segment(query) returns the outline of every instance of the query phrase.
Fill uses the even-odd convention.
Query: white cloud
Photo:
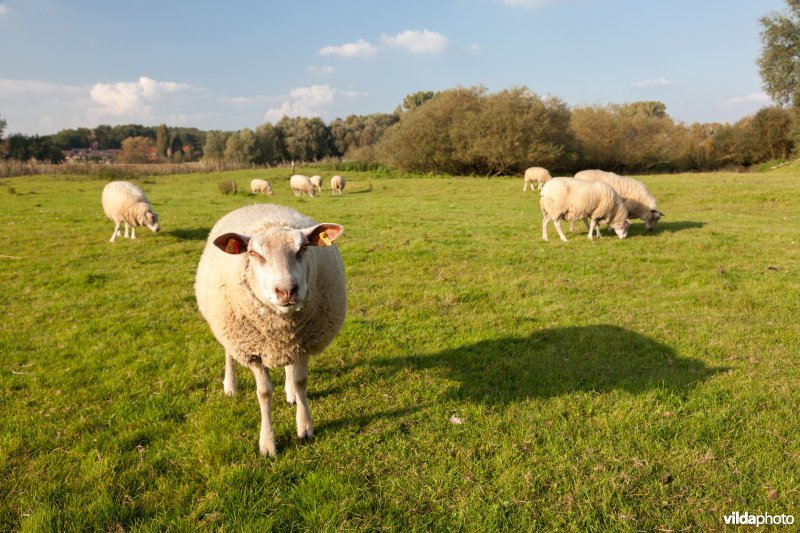
[[[6,15],[7,14],[11,11],[7,4],[0,4],[0,16]]]
[[[319,50],[319,55],[334,55],[342,57],[365,58],[373,58],[378,52],[378,47],[375,46],[367,42],[361,38],[356,43],[348,43],[343,45],[337,46],[332,45],[324,47]]]
[[[550,4],[554,3],[559,0],[501,0],[504,4],[515,7],[522,7],[528,9],[536,9],[541,8]]]
[[[723,106],[728,107],[737,107],[755,105],[761,105],[768,104],[771,100],[767,94],[763,92],[753,93],[746,96],[740,97],[735,97],[727,99],[722,102]]]
[[[102,106],[101,112],[115,116],[135,115],[140,116],[149,116],[153,104],[164,96],[193,89],[190,85],[172,82],[159,82],[142,75],[137,82],[98,83],[93,86],[90,92],[91,100]]]
[[[394,36],[390,36],[385,34],[381,34],[381,41],[386,45],[393,48],[400,48],[416,54],[434,54],[443,52],[448,47],[448,39],[440,33],[423,29],[422,31],[416,30],[410,30],[402,32]]]
[[[294,117],[324,117],[327,113],[327,108],[336,101],[337,97],[355,98],[367,96],[366,93],[351,90],[341,91],[326,84],[321,85],[313,85],[306,87],[298,87],[291,90],[289,99],[283,101],[279,106],[271,108],[265,113],[265,120],[274,123],[280,120],[283,116]]]
[[[631,87],[641,88],[652,87],[664,86],[671,85],[672,81],[663,76],[653,79],[649,79],[631,82]]]
[[[324,65],[322,66],[311,66],[307,67],[307,70],[312,73],[324,76],[332,74],[335,70],[334,66]]]

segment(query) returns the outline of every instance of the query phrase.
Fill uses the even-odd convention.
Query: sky
[[[524,86],[538,95],[556,97],[573,106],[660,100],[672,118],[682,122],[734,122],[772,103],[763,90],[756,62],[761,49],[759,17],[785,9],[785,0],[462,0],[216,1],[0,0],[0,116],[7,121],[5,134],[47,135],[68,128],[123,124],[183,126],[209,130],[238,130],[297,116],[321,117],[326,123],[352,114],[391,113],[409,93],[482,85],[492,92]]]

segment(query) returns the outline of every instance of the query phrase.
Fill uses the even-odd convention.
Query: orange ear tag
[[[331,246],[332,242],[325,232],[324,231],[319,233],[319,240],[324,243],[325,246]]]
[[[229,238],[228,242],[226,246],[225,252],[231,254],[238,254],[239,252],[239,245],[237,240],[233,238]]]

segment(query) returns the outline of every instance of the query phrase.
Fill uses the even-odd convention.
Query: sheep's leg
[[[570,220],[569,228],[569,232],[571,233],[575,231],[575,220]]]
[[[131,226],[131,239],[134,240],[136,239],[135,234],[135,226]]]
[[[223,383],[224,389],[224,393],[229,396],[235,396],[237,389],[236,366],[237,362],[235,360],[230,354],[226,352],[226,357],[225,374]]]
[[[541,190],[543,188],[543,184],[540,182],[538,182],[538,185],[537,190]]]
[[[287,376],[287,382],[292,381],[297,410],[296,412],[297,434],[299,438],[311,437],[313,434],[312,420],[308,406],[307,393],[307,381],[308,357],[297,360],[291,367],[292,371],[291,381]],[[287,367],[287,374],[289,371],[289,367]]]
[[[596,220],[592,218],[589,225],[589,229],[588,238],[593,241],[593,235],[595,232],[596,229],[598,237],[602,237],[599,233],[599,227]]]
[[[127,222],[124,222],[125,227],[125,231],[124,236],[126,239],[129,238],[129,226]]]
[[[120,229],[119,231],[120,223],[121,222],[117,222],[116,221],[114,230],[111,237],[110,242],[115,242],[115,238],[121,234]]]
[[[554,225],[558,233],[561,240],[566,242],[567,240],[562,230],[560,225],[561,217],[559,217],[554,220]]]
[[[542,235],[542,239],[545,241],[548,241],[547,230],[547,225],[550,219],[549,218],[547,214],[543,213]]]
[[[286,399],[288,403],[293,405],[296,400],[294,382],[294,365],[287,365],[285,368],[285,387]]]
[[[261,413],[261,424],[259,442],[259,450],[262,455],[272,457],[276,456],[276,451],[275,436],[271,418],[271,404],[273,393],[273,388],[269,378],[269,370],[259,361],[251,362],[249,366],[255,377],[256,383],[256,390]]]

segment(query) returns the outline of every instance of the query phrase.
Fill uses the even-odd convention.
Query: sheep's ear
[[[236,255],[246,252],[250,237],[248,236],[235,233],[226,233],[216,238],[213,242],[215,246],[224,252],[229,254]]]
[[[328,246],[332,245],[334,240],[342,234],[343,228],[341,225],[333,223],[323,223],[308,229],[304,231],[310,245],[315,246]]]
[[[660,217],[665,217],[665,214],[657,210],[652,210]]]

